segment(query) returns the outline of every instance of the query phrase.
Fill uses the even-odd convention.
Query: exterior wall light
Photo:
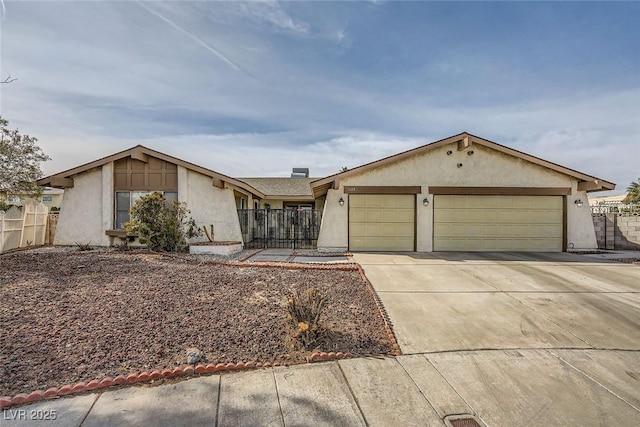
[[[575,205],[579,208],[583,207],[584,204],[582,200],[580,199],[578,199],[574,201]]]
[[[344,200],[341,196],[339,200],[338,201],[338,202],[340,206],[344,206],[345,201]]]
[[[428,198],[426,196],[423,200],[423,206],[425,206],[425,207],[429,205],[430,202]]]

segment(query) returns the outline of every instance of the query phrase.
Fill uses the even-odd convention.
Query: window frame
[[[142,191],[138,190],[115,190],[113,199],[114,203],[113,228],[115,230],[124,230],[124,224],[130,220],[130,210],[134,203],[141,198],[153,193],[158,192],[166,197],[166,194],[174,194],[176,195],[167,201],[171,202],[174,201],[179,201],[178,191],[172,190],[146,190]],[[129,207],[126,214],[128,218],[124,221],[122,221],[122,227],[119,228],[118,216],[119,212],[125,212],[124,209],[119,209],[118,198],[118,193],[128,193]],[[135,193],[137,193],[137,197],[133,197]]]

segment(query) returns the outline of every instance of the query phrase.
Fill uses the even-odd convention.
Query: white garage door
[[[349,249],[355,251],[414,251],[415,215],[415,195],[360,195],[350,194],[349,199]]]
[[[434,251],[552,251],[557,252],[562,251],[563,227],[563,200],[561,196],[477,196],[455,195],[435,195],[434,200]]]

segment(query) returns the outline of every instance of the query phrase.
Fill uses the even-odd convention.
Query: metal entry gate
[[[276,248],[309,249],[316,248],[321,221],[321,211],[308,209],[237,209],[245,248]]]

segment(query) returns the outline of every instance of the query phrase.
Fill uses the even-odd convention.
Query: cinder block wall
[[[610,213],[594,213],[592,216],[596,237],[599,249],[616,250],[640,250],[640,214]]]

